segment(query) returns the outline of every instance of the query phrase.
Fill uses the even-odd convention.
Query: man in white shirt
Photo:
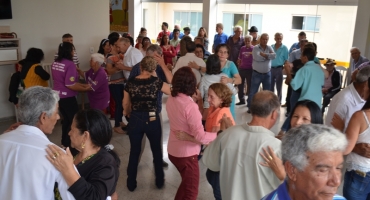
[[[8,133],[2,134],[0,138],[0,189],[1,199],[33,199],[54,200],[54,186],[57,181],[60,194],[63,199],[75,199],[68,191],[68,186],[61,174],[46,158],[47,153],[45,150],[49,144],[53,144],[48,139],[45,134],[51,134],[56,123],[59,118],[58,107],[59,95],[49,88],[37,86],[28,89],[23,92],[19,99],[18,108],[19,121],[23,124],[16,128],[11,128]]]
[[[134,66],[138,63],[143,59],[143,54],[137,49],[131,46],[130,40],[126,38],[122,37],[115,43],[115,47],[116,47],[118,53],[124,54],[123,63],[116,63],[116,67],[122,70],[125,78],[127,81],[128,79],[131,71],[133,66]]]
[[[278,157],[281,157],[280,152],[281,141],[275,138],[275,134],[269,130],[274,126],[279,116],[280,104],[278,97],[270,91],[265,90],[257,93],[252,100],[250,109],[252,116],[252,120],[248,123],[231,127],[219,134],[217,138],[207,147],[202,158],[203,162],[211,171],[220,172],[219,177],[219,182],[221,191],[222,199],[234,199],[253,200],[261,198],[275,189],[285,177],[284,175],[278,178],[271,169],[258,164],[265,162],[259,153],[263,151],[262,148],[271,147]],[[212,185],[218,183],[211,183]]]
[[[202,67],[206,67],[206,65],[203,59],[197,57],[194,53],[196,46],[194,42],[188,42],[186,45],[187,52],[185,56],[180,57],[176,63],[176,64],[172,72],[173,72],[174,75],[176,71],[182,67],[187,67],[190,61],[191,62],[195,62],[199,68],[198,70],[193,68],[192,69],[196,77],[197,83],[198,85],[200,82],[201,77],[201,73],[200,71]]]

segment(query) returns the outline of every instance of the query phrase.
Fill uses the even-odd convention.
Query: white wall
[[[66,0],[60,1],[52,0],[12,0],[12,5],[13,19],[7,20],[0,20],[0,26],[10,26],[10,30],[17,33],[19,38],[21,38],[22,52],[23,59],[25,57],[27,49],[31,47],[41,48],[45,54],[45,58],[44,62],[52,62],[54,54],[63,34],[68,32],[74,36],[74,42],[80,61],[80,67],[83,69],[88,69],[90,56],[89,48],[94,47],[96,52],[98,50],[99,42],[109,34],[109,0]],[[14,66],[0,66],[0,118],[9,117],[14,116],[14,107],[8,100],[8,86],[10,78],[10,73],[14,71]]]

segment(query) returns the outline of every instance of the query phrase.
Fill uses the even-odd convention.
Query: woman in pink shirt
[[[170,161],[175,165],[182,177],[182,181],[175,196],[175,200],[180,200],[184,199],[195,200],[198,194],[199,178],[199,167],[197,158],[200,151],[200,145],[190,141],[182,141],[176,138],[176,131],[182,131],[188,133],[198,141],[204,144],[207,144],[215,139],[218,134],[210,132],[205,132],[202,123],[202,116],[199,110],[198,104],[193,100],[192,96],[196,94],[196,78],[190,67],[181,67],[174,75],[172,81],[172,90],[167,102],[166,107],[170,123],[170,133],[168,143],[168,152]],[[202,99],[197,102],[202,105]]]

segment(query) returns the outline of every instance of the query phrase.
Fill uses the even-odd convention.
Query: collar
[[[192,102],[194,100],[189,96],[185,94],[181,93],[177,93],[179,94],[177,96],[181,98],[190,98]]]
[[[251,126],[247,124],[249,123],[246,123],[242,124],[242,127],[248,132],[257,132],[262,134],[266,134],[270,136],[275,137],[275,134],[273,132],[266,128],[262,126]]]
[[[352,95],[354,102],[353,102],[355,105],[364,103],[366,101],[364,100],[363,100],[356,90],[352,82],[349,86],[349,89]]]
[[[286,180],[283,180],[285,181],[281,184],[279,186],[276,190],[277,194],[279,198],[279,199],[290,200],[291,200],[291,199],[288,192],[287,184],[288,184]]]
[[[124,55],[125,57],[127,55],[130,50],[131,52],[132,45],[131,47],[131,43],[130,45],[126,51]]]
[[[27,125],[21,125],[15,130],[23,132],[31,133],[48,141],[50,140],[46,137],[45,133],[42,132],[38,127]]]
[[[190,52],[186,53],[185,57],[186,56],[196,56],[195,53],[188,53]]]
[[[275,47],[276,43],[274,44],[272,44],[271,47],[275,49]],[[278,49],[282,48],[284,45],[285,44],[281,44],[281,45]]]

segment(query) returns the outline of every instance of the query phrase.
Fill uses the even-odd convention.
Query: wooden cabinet
[[[9,65],[17,63],[22,57],[21,56],[21,40],[18,38],[0,38],[0,65]]]

